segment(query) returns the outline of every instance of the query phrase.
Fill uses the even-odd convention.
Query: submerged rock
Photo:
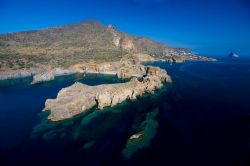
[[[138,134],[133,134],[129,139],[129,140],[138,139],[142,137],[144,135],[141,133],[136,133]]]
[[[154,138],[157,133],[158,128],[159,124],[157,120],[157,115],[159,114],[159,110],[157,109],[152,112],[147,113],[147,115],[144,121],[140,124],[141,128],[139,132],[132,135],[128,138],[126,145],[122,152],[123,157],[126,159],[131,159],[136,152],[141,149],[149,147],[153,138]]]
[[[66,88],[63,88],[58,94],[56,99],[49,99],[46,101],[44,111],[51,111],[48,119],[52,121],[57,121],[67,119],[86,111],[96,105],[98,109],[102,109],[108,106],[114,106],[128,99],[134,99],[138,96],[140,96],[145,93],[151,93],[155,90],[160,88],[163,86],[162,82],[172,82],[170,77],[165,70],[161,69],[158,67],[144,66],[144,70],[147,72],[140,82],[135,76],[130,81],[125,83],[111,84],[107,84],[95,86],[88,86],[78,82]]]

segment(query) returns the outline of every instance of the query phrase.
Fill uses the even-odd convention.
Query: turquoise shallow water
[[[164,163],[163,165],[233,165],[237,166],[249,164],[250,144],[250,121],[248,117],[250,113],[250,60],[228,60],[222,59],[217,62],[190,62],[182,64],[172,64],[160,62],[151,64],[166,69],[173,79],[173,85],[166,84],[164,88],[151,95],[147,94],[134,101],[127,101],[113,108],[107,108],[102,111],[96,111],[94,107],[86,113],[66,121],[55,123],[47,121],[48,113],[41,112],[46,98],[55,98],[58,91],[62,88],[70,85],[74,82],[79,81],[91,85],[106,83],[115,83],[125,81],[117,79],[113,76],[95,75],[88,75],[84,77],[80,75],[75,75],[60,77],[53,81],[35,85],[29,85],[31,78],[20,79],[0,82],[0,100],[1,104],[0,115],[0,165],[34,164],[39,165],[53,165],[57,164],[64,165],[72,164],[79,165],[133,165],[154,163]],[[143,133],[143,137],[135,141],[128,141],[129,136],[136,133]]]

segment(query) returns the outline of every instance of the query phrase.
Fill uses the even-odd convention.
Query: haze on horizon
[[[250,56],[250,3],[246,0],[206,0],[202,1],[198,0],[125,0],[118,1],[112,0],[81,0],[62,1],[56,0],[52,1],[46,0],[41,1],[23,0],[0,0],[0,34],[22,31],[32,30],[73,23],[78,23],[84,20],[91,19],[95,19],[105,24],[113,24],[120,30],[128,33],[140,36],[145,36],[170,45],[174,47],[182,47],[189,48],[193,51],[208,55],[227,55],[231,50],[242,56]]]

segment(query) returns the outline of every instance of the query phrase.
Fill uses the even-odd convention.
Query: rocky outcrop
[[[120,36],[119,32],[118,34],[114,26],[110,24],[109,23],[108,28],[112,34],[113,36],[113,43],[116,47],[120,47],[121,34]]]
[[[139,53],[135,54],[135,56],[137,56],[140,62],[146,62],[155,61],[157,60],[153,57],[147,54]]]
[[[41,72],[36,73],[33,77],[33,81],[30,83],[33,84],[49,81],[52,80],[54,80],[55,77],[58,76],[66,75],[75,73],[78,71],[73,70],[69,70],[58,68],[56,68],[52,70],[48,70]]]
[[[120,62],[120,66],[117,71],[117,77],[120,78],[128,78],[133,76],[137,77],[141,77],[146,74],[146,71],[144,66],[142,65],[141,64],[139,59],[137,55],[136,57],[136,54],[127,54],[122,58]]]
[[[0,74],[0,80],[13,79],[21,78],[26,77],[30,77],[32,76],[32,72],[31,71],[19,70],[21,71],[9,72],[5,72]]]
[[[120,41],[120,48],[124,49],[125,50],[135,50],[136,48],[134,45],[133,40],[132,40],[127,36],[123,36]]]
[[[64,88],[58,93],[57,98],[58,99],[50,99],[46,100],[45,106],[44,110],[50,111],[50,114],[48,118],[52,121],[56,121],[65,119],[70,118],[85,111],[86,110],[92,107],[96,104],[95,99],[95,94],[101,89],[97,87],[97,88],[93,89],[93,87],[89,86],[80,83],[76,83],[66,88]]]
[[[136,134],[132,134],[134,135],[130,136],[129,140],[139,139],[139,138],[143,137],[143,134],[142,133],[138,133]]]
[[[117,47],[125,50],[132,51],[130,50],[135,50],[135,46],[133,42],[132,38],[129,37],[129,36],[119,33],[113,25],[109,24],[108,27],[108,28],[112,34],[113,36],[113,44]]]
[[[239,58],[239,55],[233,52],[230,52],[228,56],[230,58]]]
[[[185,62],[186,59],[185,58],[177,57],[172,57],[172,62],[179,63],[181,63]]]
[[[114,106],[128,99],[134,99],[139,96],[145,93],[151,93],[163,86],[164,81],[171,82],[171,79],[169,75],[167,75],[166,71],[161,69],[157,67],[145,67],[146,74],[140,82],[135,76],[129,81],[125,83],[101,85],[95,86],[90,86],[79,83],[76,83],[71,86],[62,89],[58,94],[57,99],[49,99],[46,101],[44,110],[50,112],[48,119],[52,121],[56,121],[63,120],[69,118],[86,111],[96,105],[98,109],[102,109],[108,106]]]
[[[21,78],[26,77],[33,77],[33,82],[32,80],[31,84],[34,84],[47,81],[52,80],[57,76],[72,74],[78,72],[80,72],[79,71],[72,69],[74,68],[66,69],[59,68],[51,69],[50,67],[38,66],[40,67],[30,69],[28,70],[21,70],[11,71],[7,71],[3,73],[0,73],[0,80],[13,79]]]
[[[36,74],[33,76],[33,82],[32,80],[31,84],[34,84],[47,81],[53,80],[55,76],[54,75],[52,71],[48,71],[50,72],[47,72]]]

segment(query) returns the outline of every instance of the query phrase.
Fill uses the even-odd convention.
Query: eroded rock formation
[[[50,114],[48,118],[52,121],[56,121],[63,120],[69,118],[86,111],[96,105],[97,105],[98,109],[102,109],[108,106],[114,106],[128,99],[134,99],[138,96],[140,96],[145,93],[150,93],[157,89],[161,88],[163,86],[163,82],[172,82],[170,77],[165,70],[161,69],[158,67],[144,66],[145,75],[140,82],[135,76],[129,81],[125,83],[111,84],[107,84],[95,86],[88,86],[78,82],[66,88],[63,88],[58,94],[57,99],[49,99],[46,101],[44,111],[50,111]]]

